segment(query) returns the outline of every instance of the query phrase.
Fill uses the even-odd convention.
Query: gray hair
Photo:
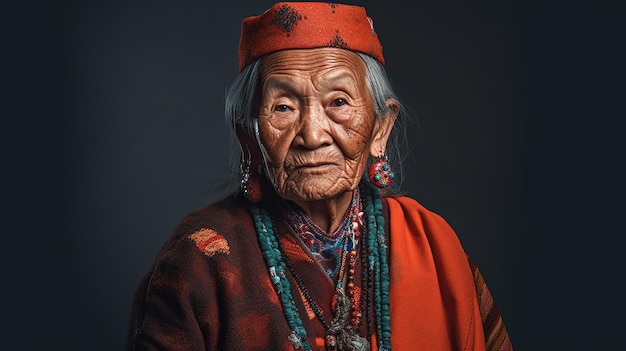
[[[250,135],[254,137],[254,122],[257,114],[253,109],[254,102],[259,84],[262,57],[245,67],[242,71],[226,89],[225,100],[225,112],[226,124],[231,126],[231,149],[229,165],[233,179],[229,181],[229,190],[234,191],[234,186],[239,184],[239,171],[242,158],[242,151],[234,132],[236,124],[241,124]],[[388,141],[385,153],[394,170],[396,176],[389,192],[398,193],[402,182],[402,163],[408,154],[407,142],[405,129],[407,116],[405,109],[392,87],[391,80],[382,65],[369,55],[358,53],[365,63],[366,69],[366,81],[372,97],[377,118],[383,118],[387,115],[389,108],[386,103],[390,98],[397,100],[400,105],[397,118]]]

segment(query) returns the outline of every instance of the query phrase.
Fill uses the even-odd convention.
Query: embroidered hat
[[[286,49],[297,49],[331,47],[341,48],[368,54],[384,65],[384,60],[381,45],[373,25],[372,19],[368,17],[363,7],[333,3],[319,2],[279,2],[260,15],[248,17],[243,20],[239,45],[239,71],[243,70],[246,66],[263,55]]]

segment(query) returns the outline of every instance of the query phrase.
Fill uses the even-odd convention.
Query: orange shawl
[[[468,262],[468,258],[452,228],[439,216],[427,210],[414,200],[404,197],[388,197],[386,201],[389,213],[391,298],[392,345],[395,350],[486,350],[485,339],[473,273]]]

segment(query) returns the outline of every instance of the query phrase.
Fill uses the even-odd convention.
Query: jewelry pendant
[[[331,351],[337,351],[337,344],[336,337],[333,335],[326,335],[325,338],[325,344],[326,350]]]
[[[369,342],[364,338],[358,335],[354,335],[352,338],[351,343],[354,351],[366,351],[370,350]]]

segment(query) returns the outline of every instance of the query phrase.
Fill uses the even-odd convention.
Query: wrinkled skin
[[[268,175],[276,191],[281,197],[293,201],[303,208],[320,227],[329,231],[335,229],[345,215],[350,205],[351,193],[358,185],[369,155],[375,157],[385,150],[387,140],[398,110],[398,102],[391,99],[386,103],[391,107],[388,116],[376,117],[371,96],[367,87],[364,62],[357,54],[347,50],[334,48],[285,50],[265,56],[262,63],[258,125],[258,139]]]

